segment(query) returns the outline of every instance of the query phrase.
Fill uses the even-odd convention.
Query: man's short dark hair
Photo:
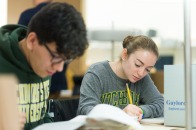
[[[35,32],[36,33],[39,40],[40,44],[47,44],[52,42],[56,42],[57,48],[57,52],[62,55],[69,59],[73,59],[83,54],[85,50],[88,46],[87,36],[86,29],[83,19],[81,15],[73,6],[66,3],[55,2],[49,4],[41,9],[37,14],[33,16],[28,26],[28,30],[27,35],[31,32]]]

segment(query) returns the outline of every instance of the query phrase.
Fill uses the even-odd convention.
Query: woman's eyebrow
[[[137,59],[140,63],[144,65],[144,63],[139,59]]]
[[[140,59],[137,59],[143,66],[144,64]],[[149,66],[146,68],[153,68],[155,66]]]

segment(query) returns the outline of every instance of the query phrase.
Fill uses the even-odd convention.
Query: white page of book
[[[99,104],[98,106],[94,107],[94,109],[88,114],[87,118],[93,118],[97,120],[102,120],[104,119],[116,121],[121,123],[124,124],[132,126],[135,126],[136,128],[140,126],[139,122],[137,121],[137,117],[132,117],[127,114],[122,110],[120,108],[105,104]]]

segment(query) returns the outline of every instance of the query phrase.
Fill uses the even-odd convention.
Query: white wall
[[[7,0],[1,0],[0,9],[0,19],[1,17],[0,22],[0,26],[2,26],[6,24],[7,22]]]
[[[183,36],[183,0],[122,0],[86,0],[86,15],[87,27],[90,29],[120,29],[118,28],[125,29],[137,29],[143,31],[144,33],[150,29],[156,29],[160,37],[164,38],[177,39],[182,40]],[[196,15],[192,15],[193,24],[196,19]],[[196,2],[192,2],[192,7],[196,6]],[[191,31],[196,32],[196,28]],[[195,10],[193,7],[192,11],[194,12]]]
[[[174,63],[177,64],[184,64],[184,51],[183,47],[179,47],[181,48],[176,48],[174,56]],[[191,57],[192,61],[192,64],[196,64],[196,47],[192,47],[192,51],[191,49],[192,53],[192,59]]]

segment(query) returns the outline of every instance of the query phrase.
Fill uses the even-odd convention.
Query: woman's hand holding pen
[[[131,116],[137,116],[138,117],[138,121],[140,121],[142,118],[142,109],[141,108],[137,106],[132,104],[128,104],[123,110],[124,112]]]
[[[143,112],[141,108],[137,106],[132,104],[132,99],[131,90],[128,85],[128,83],[126,83],[127,94],[129,101],[130,105],[129,103],[123,110],[124,111],[129,115],[132,116],[136,116],[139,122],[140,121],[141,121],[143,114]]]

